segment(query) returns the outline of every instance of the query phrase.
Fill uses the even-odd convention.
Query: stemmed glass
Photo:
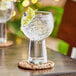
[[[30,39],[29,48],[28,62],[36,64],[42,63],[46,63],[47,61],[47,54],[45,42],[45,38],[47,38],[52,32],[54,25],[54,21],[53,16],[51,12],[39,11],[34,12],[36,13],[36,15],[28,25],[22,25],[22,20],[24,19],[25,15],[22,16],[21,24],[21,28],[25,35]]]
[[[12,1],[0,1],[0,43],[6,43],[7,41],[6,27],[6,25],[5,25],[7,21],[11,18],[14,10],[14,6]]]

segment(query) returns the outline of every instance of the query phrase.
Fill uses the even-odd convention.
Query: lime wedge
[[[28,7],[28,9],[26,13],[25,12],[22,18],[21,25],[24,25],[25,26],[29,24],[35,16],[35,12],[32,8]]]

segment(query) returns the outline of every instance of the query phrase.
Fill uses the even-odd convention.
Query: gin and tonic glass
[[[5,25],[7,21],[11,18],[14,10],[14,6],[12,1],[6,1],[8,0],[4,1],[0,1],[0,43],[6,43],[7,41],[6,27],[6,25]]]
[[[35,17],[33,18],[31,22],[27,25],[21,25],[21,28],[25,35],[30,39],[29,48],[28,62],[36,64],[42,63],[46,63],[47,61],[47,54],[45,42],[45,38],[46,38],[52,33],[54,25],[54,21],[53,16],[51,12],[39,11],[34,12],[36,13]],[[22,21],[24,19],[25,15],[23,15],[22,17]]]

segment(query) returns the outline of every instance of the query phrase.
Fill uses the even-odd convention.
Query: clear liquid
[[[11,9],[7,9],[9,10],[0,10],[0,23],[4,23],[10,19],[11,17]]]
[[[41,40],[49,36],[53,29],[53,20],[49,15],[45,15],[39,14],[35,16],[35,17],[29,25],[22,25],[21,27],[25,35],[32,40]],[[23,16],[22,20],[24,18]]]
[[[13,13],[14,7],[13,8],[13,3],[11,2],[6,1],[8,2],[0,2],[0,23],[4,23],[10,19]]]

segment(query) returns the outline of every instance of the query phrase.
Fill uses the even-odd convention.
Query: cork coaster
[[[18,66],[21,68],[26,69],[37,70],[46,69],[53,68],[55,63],[53,61],[49,61],[46,63],[41,64],[37,64],[29,63],[28,61],[24,60],[20,62],[19,61]]]
[[[5,48],[10,46],[13,45],[13,41],[8,41],[5,43],[0,43],[0,48]]]
[[[54,71],[55,68],[53,67],[54,68],[45,69],[41,70],[43,69],[37,70],[32,70],[24,69],[20,69],[20,70],[25,72],[29,72],[34,75],[36,76],[36,75],[40,74],[40,75],[44,73],[44,74]]]

